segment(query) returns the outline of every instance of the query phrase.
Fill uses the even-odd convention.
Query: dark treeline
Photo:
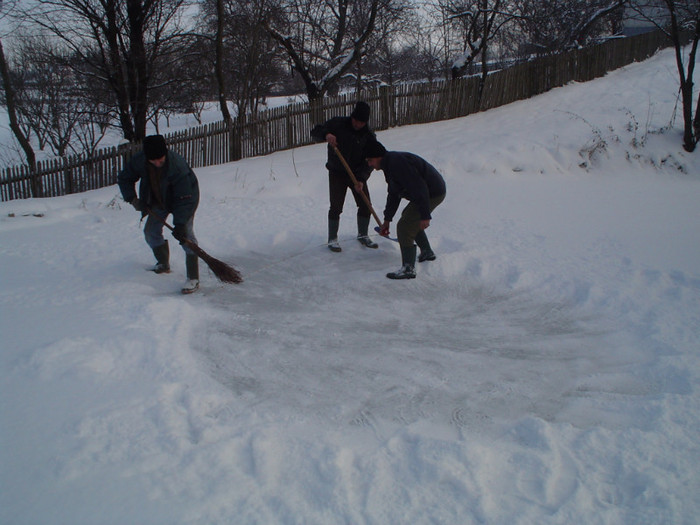
[[[700,121],[697,108],[693,117],[692,71],[697,45],[700,7],[698,0],[153,0],[35,0],[30,3],[6,0],[0,3],[0,17],[6,30],[0,41],[3,88],[0,92],[13,128],[30,166],[34,162],[27,149],[34,143],[58,156],[95,151],[108,128],[118,128],[126,141],[137,142],[145,136],[148,122],[156,124],[174,113],[201,113],[204,101],[218,101],[223,121],[258,111],[268,97],[304,93],[310,101],[343,92],[359,92],[368,87],[476,75],[484,82],[490,70],[535,57],[558,53],[619,36],[640,22],[666,30],[671,41],[684,31],[695,32],[692,58],[686,63],[681,55],[678,65],[681,87],[685,87],[684,114],[691,122],[684,146],[694,146]]]

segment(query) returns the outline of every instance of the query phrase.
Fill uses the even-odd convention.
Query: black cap
[[[380,142],[375,139],[371,139],[367,141],[364,150],[364,158],[373,158],[382,157],[386,154],[386,150],[384,146]]]
[[[151,135],[143,138],[143,150],[147,159],[152,160],[163,158],[167,153],[167,148],[164,137],[161,135]]]
[[[365,123],[369,121],[370,113],[370,107],[366,102],[360,101],[357,102],[353,111],[351,114],[351,117],[361,122]]]

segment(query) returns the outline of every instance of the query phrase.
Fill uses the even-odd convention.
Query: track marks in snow
[[[211,309],[202,343],[194,343],[211,374],[244,402],[257,410],[294,414],[346,425],[371,428],[380,435],[383,425],[411,425],[424,420],[442,424],[461,434],[465,429],[478,432],[523,414],[583,426],[598,424],[617,426],[616,414],[605,414],[600,406],[574,413],[566,409],[572,403],[587,402],[585,389],[594,373],[617,386],[615,375],[649,359],[649,353],[635,348],[636,341],[610,321],[590,313],[591,284],[583,282],[558,284],[561,299],[546,299],[534,284],[551,280],[551,276],[523,275],[517,265],[501,265],[456,251],[441,254],[437,262],[418,265],[419,277],[414,281],[396,282],[386,279],[383,273],[397,265],[398,254],[391,244],[371,252],[345,240],[343,254],[332,254],[322,246],[288,258],[252,257],[241,264],[262,270],[240,287],[223,288],[206,300]],[[543,370],[559,370],[556,376],[543,374]],[[627,395],[623,387],[614,394]],[[597,403],[602,393],[592,394]],[[580,413],[591,415],[577,420]]]

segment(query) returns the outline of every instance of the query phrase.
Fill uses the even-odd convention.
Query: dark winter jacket
[[[376,138],[374,133],[367,124],[359,130],[354,130],[350,117],[335,117],[322,124],[315,126],[311,131],[312,138],[318,142],[325,142],[327,133],[335,135],[337,139],[338,148],[358,180],[366,181],[373,170],[367,165],[363,153],[368,138]],[[345,173],[345,168],[333,149],[329,144],[328,149],[328,158],[326,166],[329,171]]]
[[[422,220],[427,220],[432,218],[430,213],[429,202],[431,198],[446,194],[446,187],[444,179],[434,167],[422,158],[414,154],[406,152],[387,151],[382,160],[381,165],[388,187],[388,192],[386,206],[384,212],[384,220],[391,221],[397,211],[401,198],[405,198],[414,204],[418,209]]]
[[[159,170],[149,164],[143,152],[136,153],[119,174],[117,180],[124,200],[131,203],[136,196],[135,183],[140,180],[138,198],[150,208],[157,208],[172,213],[174,226],[185,225],[195,212],[199,201],[199,194],[198,181],[194,173],[182,156],[169,150],[166,156],[166,164]],[[158,181],[160,191],[155,195],[152,185],[152,179]]]

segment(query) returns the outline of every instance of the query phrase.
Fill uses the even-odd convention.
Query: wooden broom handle
[[[331,145],[334,151],[340,160],[355,186],[358,182],[352,171],[350,167],[339,150],[336,145]],[[369,199],[366,194],[362,190],[359,193],[372,214],[377,223],[381,228],[382,222],[379,218],[374,209]]]

